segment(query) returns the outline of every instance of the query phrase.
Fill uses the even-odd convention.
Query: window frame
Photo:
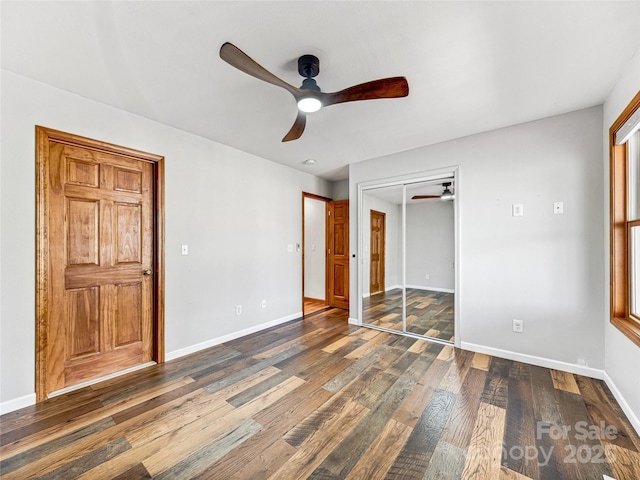
[[[640,347],[640,319],[631,315],[631,297],[630,293],[631,279],[631,269],[629,264],[631,256],[629,239],[632,225],[637,225],[637,221],[628,221],[628,144],[616,145],[616,135],[625,123],[640,107],[640,90],[609,129],[610,171],[610,309],[611,323],[634,343]]]

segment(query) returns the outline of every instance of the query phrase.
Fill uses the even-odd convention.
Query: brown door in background
[[[385,213],[372,210],[370,212],[370,295],[377,293],[384,292],[385,288]]]
[[[349,309],[349,200],[341,200],[329,202],[329,222],[328,255],[329,259],[328,263],[329,287],[329,305],[335,307],[345,309]]]
[[[38,207],[39,211],[38,264],[38,401],[43,400],[54,391],[154,360],[162,361],[161,332],[157,300],[160,292],[158,210],[157,191],[161,157],[110,145],[38,127]]]

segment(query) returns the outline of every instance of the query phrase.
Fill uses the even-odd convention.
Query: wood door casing
[[[372,210],[370,212],[370,293],[371,295],[385,291],[385,251],[386,245],[385,240],[386,218],[385,213]]]
[[[329,267],[329,305],[335,307],[349,309],[349,200],[341,200],[329,202],[329,241],[328,245]]]
[[[108,144],[37,126],[38,198],[37,347],[37,401],[43,400],[54,391],[152,360],[163,361],[163,252],[162,157]]]

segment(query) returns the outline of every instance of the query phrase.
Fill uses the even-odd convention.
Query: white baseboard
[[[358,319],[349,317],[348,319],[348,323],[352,325],[359,326],[361,326],[362,325],[360,320]]]
[[[622,394],[617,387],[614,382],[605,371],[604,374],[604,380],[618,402],[625,414],[636,431],[636,433],[640,435],[640,419],[628,404]]]
[[[395,289],[400,289],[403,287],[400,285],[393,285],[385,288],[385,293]],[[363,298],[367,298],[371,296],[371,293],[369,292],[365,292],[367,293],[363,293]],[[380,293],[378,292],[374,293],[376,294]]]
[[[274,326],[302,317],[302,312],[298,312],[293,314],[277,319],[238,331],[193,345],[170,352],[165,354],[165,361],[169,361],[201,350],[251,334],[265,329]]]
[[[455,293],[455,290],[453,289],[425,286],[411,285],[407,285],[407,288],[415,289],[420,290],[426,291],[430,291],[446,293]]]
[[[0,403],[0,416],[13,411],[29,406],[34,405],[36,401],[36,397],[35,393],[33,393],[28,395],[4,402]]]
[[[497,357],[535,365],[556,370],[560,370],[601,380],[604,380],[604,370],[581,365],[573,364],[566,362],[531,355],[474,344],[462,341],[461,344],[462,349],[485,354]]]

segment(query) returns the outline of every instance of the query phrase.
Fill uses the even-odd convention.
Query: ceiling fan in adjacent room
[[[415,195],[411,198],[414,200],[429,199],[439,199],[445,201],[451,201],[455,199],[455,195],[449,188],[452,184],[452,182],[445,182],[441,184],[444,188],[443,194],[439,195]]]
[[[408,83],[405,77],[393,77],[376,80],[349,87],[338,92],[328,93],[322,92],[314,79],[319,73],[319,59],[312,55],[303,55],[298,60],[298,72],[305,78],[300,88],[292,86],[265,69],[233,44],[226,42],[220,47],[220,58],[234,67],[254,77],[289,91],[294,97],[298,105],[298,114],[292,127],[281,141],[286,142],[299,139],[305,129],[306,121],[306,114],[316,111],[323,107],[352,101],[385,98],[397,98],[407,96],[409,91]]]

